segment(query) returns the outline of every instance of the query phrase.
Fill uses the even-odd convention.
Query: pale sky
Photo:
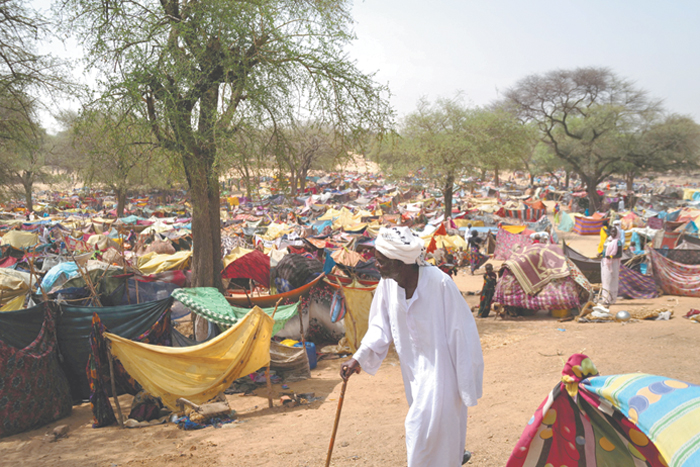
[[[525,76],[555,70],[589,66],[609,68],[620,77],[633,81],[640,88],[648,91],[651,97],[663,100],[666,111],[692,116],[700,124],[700,2],[696,0],[626,0],[549,1],[545,0],[355,0],[353,12],[357,40],[349,51],[364,72],[376,71],[378,81],[389,85],[393,95],[391,102],[400,117],[414,109],[419,98],[451,97],[461,90],[466,101],[475,105],[485,105],[498,98],[499,94]]]
[[[700,3],[696,0],[625,0],[550,1],[546,0],[355,0],[353,14],[357,39],[347,50],[363,72],[376,72],[376,80],[389,86],[392,94],[391,103],[400,117],[413,110],[419,98],[452,97],[461,90],[466,103],[485,105],[499,98],[499,93],[529,74],[587,66],[608,67],[620,77],[628,79],[657,99],[662,99],[666,111],[690,116],[700,123]],[[52,50],[64,56],[75,52],[58,46]],[[49,5],[51,0],[32,0],[35,5]]]

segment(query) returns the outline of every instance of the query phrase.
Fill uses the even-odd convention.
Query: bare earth
[[[700,351],[699,326],[680,317],[690,309],[700,307],[700,299],[664,296],[653,300],[621,300],[612,310],[673,306],[675,316],[669,321],[592,324],[560,322],[544,313],[523,321],[504,321],[491,318],[477,320],[485,359],[484,396],[469,413],[467,447],[475,453],[469,465],[503,466],[528,419],[559,379],[563,365],[569,355],[579,352],[589,355],[602,374],[642,372],[661,375],[700,384],[697,361]],[[273,409],[268,409],[264,389],[259,389],[256,396],[227,396],[230,404],[239,413],[239,421],[220,429],[208,428],[198,431],[182,431],[172,424],[135,429],[104,428],[92,430],[89,404],[75,407],[70,417],[33,431],[0,440],[0,464],[4,466],[275,466],[323,466],[341,385],[338,371],[341,360],[320,361],[310,380],[289,384],[291,390],[298,393],[313,392],[324,399],[305,406],[282,408],[277,397]],[[355,376],[349,381],[331,466],[406,466],[403,422],[407,409],[397,356],[390,354],[375,378],[364,374]],[[455,279],[462,292],[477,292],[482,286],[482,270],[474,276],[461,274]],[[567,235],[567,242],[585,254],[594,255],[597,239]],[[70,432],[67,438],[50,443],[44,435],[60,424],[69,424]],[[479,295],[467,295],[467,301],[474,310],[477,306]],[[129,408],[131,396],[121,396],[121,404]],[[275,395],[283,391],[280,385],[274,385]]]

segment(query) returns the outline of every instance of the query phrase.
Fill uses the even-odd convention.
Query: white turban
[[[424,241],[407,227],[394,227],[386,228],[382,227],[379,231],[378,235],[375,241],[375,248],[387,258],[399,260],[406,264],[415,264],[424,265],[423,256],[425,248]]]

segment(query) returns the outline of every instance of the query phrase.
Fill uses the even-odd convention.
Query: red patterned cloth
[[[502,305],[533,310],[556,310],[578,308],[580,305],[578,284],[570,277],[566,277],[562,279],[556,279],[550,282],[536,295],[529,295],[525,293],[512,272],[506,269],[503,275],[496,286],[496,290],[493,301]]]
[[[496,248],[494,252],[494,259],[504,261],[508,260],[513,252],[521,251],[524,247],[533,243],[532,239],[527,236],[511,233],[499,228],[496,237]]]
[[[686,265],[672,261],[664,257],[653,249],[647,248],[647,254],[654,278],[661,287],[665,294],[674,295],[700,297],[700,265]]]
[[[71,414],[72,402],[67,379],[58,361],[57,346],[54,323],[51,312],[47,310],[41,330],[34,341],[26,348],[18,349],[0,341],[0,437],[23,432],[46,424]]]

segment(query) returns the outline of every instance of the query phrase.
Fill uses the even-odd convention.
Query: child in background
[[[481,293],[479,310],[477,316],[480,318],[485,318],[489,316],[491,306],[497,282],[497,276],[493,269],[493,265],[489,263],[485,265],[484,284]]]

